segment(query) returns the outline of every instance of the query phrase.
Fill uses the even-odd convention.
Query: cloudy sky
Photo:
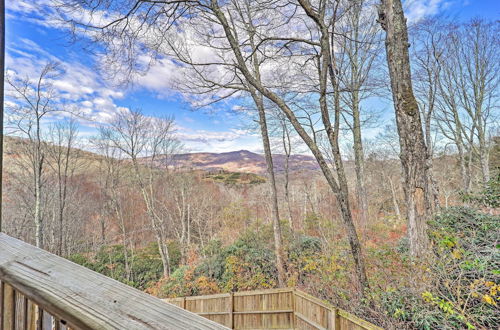
[[[125,88],[114,85],[95,68],[94,57],[82,49],[82,45],[71,43],[67,32],[60,28],[48,19],[50,11],[50,0],[7,0],[7,34],[6,38],[7,56],[7,68],[10,72],[23,76],[36,77],[45,63],[52,61],[59,62],[65,73],[56,81],[55,86],[60,94],[77,106],[84,113],[95,122],[105,122],[120,108],[140,108],[148,115],[156,116],[173,115],[178,127],[178,133],[188,152],[220,152],[244,149],[259,152],[261,148],[258,134],[251,130],[251,119],[237,112],[237,101],[218,105],[209,111],[194,110],[185,102],[183,97],[170,90],[168,86],[169,77],[172,73],[171,66],[159,64],[152,68],[148,74],[141,78],[132,86]],[[478,16],[493,19],[500,17],[500,0],[406,0],[408,20],[415,21],[425,16],[441,13],[463,20]],[[391,103],[382,101],[377,103],[384,119],[391,120]],[[93,123],[82,121],[80,131],[83,136],[90,136],[95,133]],[[376,134],[377,128],[373,128],[371,134]]]

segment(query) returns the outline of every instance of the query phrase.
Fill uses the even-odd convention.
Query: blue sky
[[[7,68],[21,75],[36,76],[43,64],[50,60],[59,61],[66,72],[56,86],[69,95],[76,104],[85,109],[97,121],[104,121],[121,107],[140,108],[148,115],[174,115],[178,128],[178,133],[187,151],[194,152],[202,151],[211,152],[219,152],[246,149],[258,152],[262,149],[258,134],[250,129],[250,119],[233,111],[237,101],[233,101],[229,104],[220,104],[210,111],[192,110],[181,96],[171,91],[166,82],[170,73],[167,68],[158,68],[140,79],[134,86],[126,88],[115,86],[105,79],[94,66],[93,57],[84,51],[80,45],[70,43],[66,32],[58,28],[47,20],[44,11],[49,11],[50,0],[7,0]],[[500,19],[500,0],[407,0],[407,16],[411,22],[427,15],[442,13],[463,20],[478,16],[490,19]],[[388,101],[379,100],[370,102],[383,113],[382,118],[385,123],[392,118],[392,106]],[[82,122],[81,131],[82,136],[91,136],[95,131],[92,124]],[[370,129],[367,135],[375,135],[383,126]]]

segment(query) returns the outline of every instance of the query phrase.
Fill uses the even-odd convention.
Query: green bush
[[[490,179],[486,186],[483,190],[476,194],[466,194],[462,196],[464,201],[473,203],[479,206],[484,206],[494,208],[500,208],[500,171],[497,175]]]
[[[498,306],[500,299],[498,294],[500,290],[500,248],[498,241],[500,230],[500,217],[479,212],[471,208],[458,207],[445,210],[429,223],[430,237],[434,245],[434,250],[437,256],[433,269],[435,284],[435,292],[424,293],[425,300],[444,309],[443,302],[449,303],[453,309],[462,315],[464,323],[475,324],[480,327],[495,328],[500,327],[500,311]]]
[[[125,248],[121,245],[110,245],[101,247],[95,255],[91,256],[85,256],[81,254],[73,255],[67,258],[74,262],[107,276],[134,287],[143,290],[154,284],[160,280],[163,274],[163,267],[157,244],[153,243],[134,252],[128,250],[128,270],[125,255]],[[170,254],[171,264],[171,269],[174,270],[178,267],[181,259],[180,249],[177,243],[172,242],[168,244]]]
[[[470,208],[456,207],[443,210],[429,222],[429,236],[433,247],[434,259],[425,272],[430,281],[422,292],[415,292],[402,287],[381,293],[378,300],[388,315],[395,320],[412,328],[425,329],[498,329],[500,325],[500,296],[500,246],[498,245],[500,217],[486,214]]]
[[[207,258],[199,264],[195,271],[196,276],[204,276],[212,279],[216,281],[220,287],[227,291],[255,289],[265,287],[272,287],[277,280],[276,275],[275,257],[272,246],[270,236],[271,234],[267,228],[262,231],[258,231],[248,230],[237,240],[232,244],[226,247],[222,247],[220,241],[214,241],[210,243],[205,250]]]

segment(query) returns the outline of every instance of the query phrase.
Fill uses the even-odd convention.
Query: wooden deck
[[[215,330],[227,328],[219,324],[156,298],[133,288],[21,241],[0,233],[0,330],[23,329],[59,330],[72,329],[110,329],[129,330],[152,329],[172,329]]]
[[[233,329],[272,329],[291,330],[295,329],[306,330],[383,330],[383,329],[352,314],[331,305],[326,302],[294,288],[262,290],[200,296],[165,299],[166,301],[193,312]]]

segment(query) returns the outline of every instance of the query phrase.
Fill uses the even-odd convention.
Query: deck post
[[[229,319],[230,317],[229,323],[229,327],[230,329],[234,329],[234,292],[232,292],[230,293],[229,312]]]
[[[340,330],[340,317],[337,308],[332,308],[332,317],[333,315],[332,323],[333,321],[332,326],[333,324],[332,330]]]

